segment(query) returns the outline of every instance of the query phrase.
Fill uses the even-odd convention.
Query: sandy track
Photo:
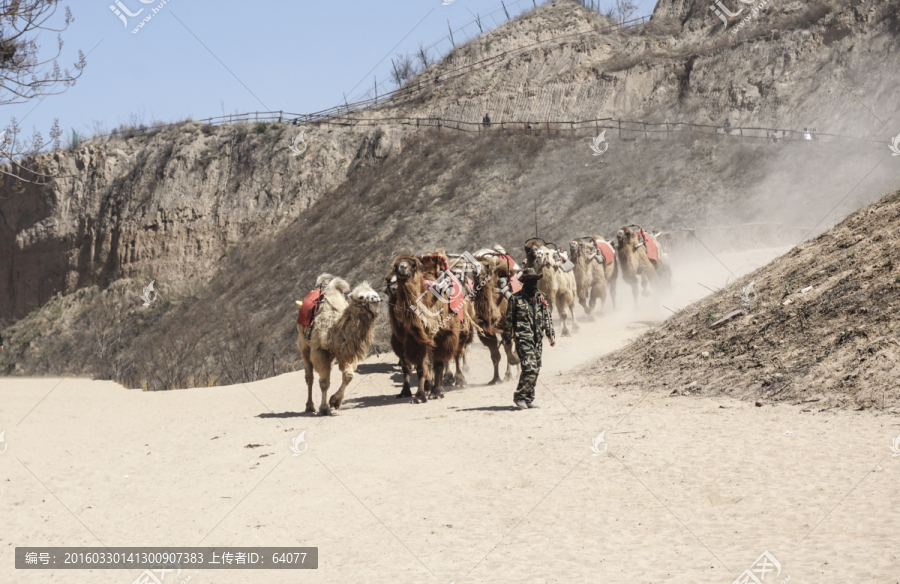
[[[0,383],[0,426],[9,447],[0,457],[0,582],[131,583],[140,571],[14,571],[13,547],[45,545],[171,546],[224,545],[319,546],[319,569],[296,574],[284,571],[241,572],[185,570],[176,583],[190,574],[192,582],[529,582],[731,583],[766,550],[783,566],[778,578],[769,573],[764,582],[898,582],[899,458],[891,455],[890,440],[900,433],[900,420],[870,412],[802,412],[800,406],[762,406],[730,400],[621,392],[573,369],[635,336],[667,311],[632,312],[620,285],[620,311],[595,322],[581,322],[581,330],[547,351],[538,391],[539,410],[511,410],[512,382],[492,387],[482,385],[490,376],[488,353],[479,346],[471,351],[470,387],[448,391],[445,399],[416,406],[397,399],[395,357],[386,354],[363,363],[340,413],[328,419],[301,414],[305,401],[301,371],[253,384],[157,393],[126,391],[114,383],[77,379],[3,379]],[[704,292],[681,277],[674,302],[679,308]],[[303,430],[309,449],[293,457],[289,442]],[[588,446],[602,430],[609,450],[595,457]],[[720,286],[724,274],[707,270],[705,285]],[[746,255],[731,269],[742,271],[756,260]]]

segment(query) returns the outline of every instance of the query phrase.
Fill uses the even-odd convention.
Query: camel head
[[[385,290],[386,294],[390,297],[395,295],[398,286],[397,281],[397,276],[392,272],[387,275],[385,279]]]
[[[632,247],[636,242],[636,234],[631,230],[629,226],[624,226],[617,231],[616,240],[616,249],[626,249],[626,244],[631,243]]]
[[[379,294],[372,288],[368,282],[363,282],[351,291],[348,296],[348,300],[351,306],[364,308],[374,315],[377,311],[378,305],[382,300]]]
[[[398,282],[402,282],[413,278],[422,273],[423,268],[422,264],[416,257],[408,255],[401,255],[394,260],[392,267],[393,273],[397,278]]]
[[[546,267],[551,267],[556,265],[556,251],[543,245],[532,249],[533,249],[534,259],[534,267],[541,271]]]

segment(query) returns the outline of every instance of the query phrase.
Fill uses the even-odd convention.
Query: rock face
[[[299,129],[283,125],[211,127],[194,123],[148,136],[90,144],[77,151],[39,155],[33,162],[34,167],[57,177],[40,186],[3,178],[0,209],[0,319],[19,318],[58,293],[67,294],[89,285],[105,285],[120,278],[161,279],[174,283],[190,279],[207,280],[229,248],[244,237],[279,227],[299,216],[323,194],[343,182],[351,172],[384,157],[400,144],[391,137],[395,133],[372,129],[306,129],[304,137],[309,149],[300,157],[292,157],[287,146]]]
[[[411,82],[416,91],[338,123],[304,126],[307,152],[295,158],[287,147],[301,127],[247,124],[214,128],[193,123],[152,135],[90,143],[76,151],[49,153],[22,163],[52,180],[38,185],[0,178],[0,324],[18,320],[5,334],[7,370],[23,374],[68,372],[71,366],[137,387],[166,389],[194,384],[236,383],[297,367],[294,300],[302,298],[321,271],[380,284],[390,260],[400,251],[471,250],[501,242],[513,251],[540,218],[540,236],[562,241],[632,222],[663,230],[726,234],[721,246],[731,245],[734,223],[764,222],[808,234],[898,188],[886,143],[889,134],[878,120],[900,119],[900,103],[892,97],[900,67],[896,49],[900,0],[876,1],[867,8],[787,3],[760,13],[734,37],[700,1],[661,1],[651,24],[611,33],[604,18],[568,0],[559,0],[459,48]],[[721,123],[728,118],[733,126],[818,127],[820,132],[867,134],[878,130],[880,144],[772,144],[719,136],[674,135],[668,140],[610,137],[610,148],[601,161],[591,155],[589,134],[528,132],[475,135],[402,126],[385,118],[441,116],[478,122],[486,112],[495,123],[513,119],[567,120],[597,117]],[[168,287],[158,303],[146,311],[137,296],[151,280]],[[810,210],[834,209],[828,221]],[[856,99],[864,94],[878,117]]]
[[[608,19],[573,2],[561,1],[546,5],[456,49],[409,84],[410,94],[393,108],[382,108],[383,115],[437,117],[477,124],[487,112],[494,123],[526,121],[555,122],[611,118],[650,121],[678,121],[721,125],[728,118],[733,125],[791,128],[817,127],[820,131],[886,137],[883,121],[900,118],[900,103],[893,97],[900,78],[900,53],[896,49],[900,18],[900,0],[878,0],[859,7],[836,2],[769,1],[759,10],[761,0],[745,4],[737,0],[722,0],[731,12],[743,11],[726,26],[710,9],[711,0],[659,0],[650,23],[626,30],[610,30]],[[878,104],[875,116],[853,96],[867,96],[867,104]]]

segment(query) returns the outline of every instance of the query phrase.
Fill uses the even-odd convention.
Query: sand
[[[132,583],[140,570],[14,571],[15,546],[318,546],[319,569],[299,572],[185,570],[163,582],[270,583],[293,582],[526,582],[731,583],[767,550],[781,565],[780,573],[767,573],[764,583],[900,582],[898,481],[900,458],[892,455],[891,440],[900,433],[900,419],[880,412],[817,411],[814,405],[765,405],[725,399],[624,392],[577,370],[661,321],[669,312],[660,307],[634,312],[625,285],[619,285],[619,310],[589,323],[579,314],[580,330],[546,351],[536,398],[542,409],[520,411],[510,408],[514,381],[491,387],[488,352],[478,345],[470,351],[469,387],[449,390],[444,399],[417,405],[396,398],[399,377],[394,355],[374,356],[361,365],[342,409],[332,418],[302,414],[306,398],[302,371],[244,385],[154,393],[126,390],[112,382],[67,378],[0,378],[0,428],[8,448],[0,457],[0,582]],[[686,265],[681,268],[672,310],[705,294]],[[738,273],[768,260],[777,249],[722,258]],[[721,287],[728,273],[707,269],[702,284]],[[303,431],[308,450],[294,457],[290,441]],[[602,431],[599,456],[589,448]]]

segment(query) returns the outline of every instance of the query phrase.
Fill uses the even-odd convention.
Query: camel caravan
[[[639,285],[643,296],[651,296],[651,289],[664,293],[671,285],[671,272],[657,234],[646,233],[639,225],[622,226],[613,240],[588,235],[569,242],[568,251],[537,237],[525,241],[526,265],[522,266],[500,245],[470,253],[452,254],[441,248],[419,256],[403,254],[395,258],[385,279],[384,299],[366,281],[352,289],[345,280],[325,273],[318,277],[315,288],[301,302],[297,323],[299,348],[303,359],[308,393],[306,413],[316,413],[313,397],[314,374],[318,375],[322,394],[319,415],[329,415],[341,407],[348,384],[353,380],[357,364],[367,356],[373,341],[379,303],[386,302],[391,330],[390,347],[398,358],[404,381],[398,398],[410,398],[413,404],[444,397],[444,385],[465,387],[466,351],[476,338],[489,349],[494,371],[489,386],[513,379],[512,367],[520,364],[512,343],[502,343],[509,299],[523,287],[516,277],[522,269],[532,268],[540,274],[537,287],[546,296],[551,313],[555,305],[562,327],[562,336],[569,336],[580,329],[575,319],[575,299],[591,321],[599,298],[599,315],[605,311],[608,296],[614,309],[618,273],[631,288],[637,308]],[[342,377],[339,389],[328,399],[332,363],[337,362]],[[415,394],[410,382],[413,368],[418,378]],[[506,354],[506,371],[501,379],[500,364]]]

